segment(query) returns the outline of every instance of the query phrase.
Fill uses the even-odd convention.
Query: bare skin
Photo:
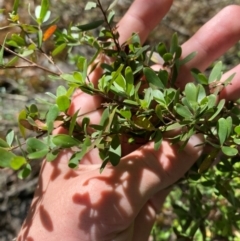
[[[153,142],[142,146],[135,146],[128,150],[117,168],[107,166],[103,173],[99,175],[99,169],[101,162],[96,151],[92,151],[81,163],[78,170],[70,170],[66,165],[72,152],[66,151],[59,156],[57,161],[51,163],[43,162],[38,185],[30,210],[17,239],[19,241],[41,241],[46,240],[59,241],[144,241],[148,239],[155,217],[169,192],[167,188],[181,177],[193,164],[202,152],[201,147],[195,147],[201,140],[201,136],[193,136],[183,152],[177,152],[178,146],[171,145],[164,140],[159,151],[153,151]],[[191,80],[189,70],[194,67],[203,70],[207,68],[214,60],[223,54],[240,39],[240,24],[238,20],[240,15],[240,6],[229,6],[220,12],[208,22],[193,36],[183,45],[183,57],[194,51],[198,51],[197,57],[182,68],[178,83],[181,88]],[[120,41],[124,42],[133,32],[138,32],[143,43],[150,32],[161,20],[168,11],[173,0],[151,0],[147,5],[144,0],[135,0],[130,9],[119,23],[118,28],[121,37]],[[70,114],[80,108],[82,113],[95,109],[99,104],[100,99],[78,91],[73,98]],[[233,100],[240,97],[240,64],[228,72],[224,76],[230,76],[232,72],[236,73],[234,80],[219,97]],[[98,123],[101,113],[96,111],[90,115],[94,123]],[[99,69],[90,76],[93,82],[97,81],[99,74]]]

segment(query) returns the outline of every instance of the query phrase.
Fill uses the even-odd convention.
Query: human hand
[[[131,146],[126,150],[120,164],[115,168],[107,165],[102,174],[98,173],[101,162],[95,149],[89,153],[81,162],[77,170],[69,170],[67,163],[72,153],[68,151],[62,152],[54,163],[43,162],[39,182],[31,208],[17,240],[22,241],[55,240],[80,241],[89,240],[115,240],[119,241],[134,240],[147,240],[156,215],[168,193],[168,187],[184,175],[201,153],[202,148],[194,146],[201,142],[201,136],[193,136],[183,151],[178,153],[178,146],[171,145],[165,140],[158,151],[154,151],[152,142],[142,146]],[[190,69],[194,67],[204,71],[214,60],[220,56],[240,38],[240,24],[237,20],[240,13],[240,6],[229,6],[223,10],[205,25],[188,41],[183,46],[183,57],[194,51],[198,51],[198,55],[190,62],[182,68],[177,82],[179,87],[183,88],[187,81],[191,81]],[[118,30],[121,37],[120,41],[124,42],[133,32],[138,32],[143,43],[149,33],[168,11],[172,2],[168,0],[152,0],[148,4],[143,0],[136,0],[125,16],[120,22]],[[70,112],[75,113],[81,106],[81,112],[84,113],[96,109],[101,101],[100,97],[88,95],[79,91],[74,96]],[[239,98],[240,65],[225,74],[229,76],[233,71],[237,74],[231,84],[221,93],[220,98],[235,99]],[[98,123],[102,112],[95,111],[89,115],[93,123]],[[91,76],[91,80],[96,83],[101,70],[97,69]]]

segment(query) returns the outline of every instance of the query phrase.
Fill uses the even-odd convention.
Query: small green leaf
[[[6,63],[6,65],[4,66],[8,67],[9,66],[13,66],[18,62],[19,58],[20,57],[16,56],[12,58]]]
[[[234,132],[239,136],[240,136],[240,125],[239,125],[234,128]]]
[[[177,50],[179,46],[178,41],[178,37],[177,33],[174,33],[172,36],[171,40],[170,51],[171,54],[174,54]]]
[[[53,137],[52,142],[57,146],[64,148],[69,148],[74,146],[78,146],[80,143],[80,141],[68,135],[64,134],[58,134]]]
[[[127,66],[125,70],[126,87],[126,92],[129,96],[133,96],[134,94],[134,78],[133,73],[131,67]]]
[[[46,121],[48,129],[48,133],[51,133],[53,129],[53,124],[56,119],[57,118],[59,113],[59,109],[57,105],[52,105],[49,110],[46,117]]]
[[[148,81],[149,84],[155,86],[153,87],[157,87],[161,89],[165,87],[164,86],[159,78],[155,72],[155,71],[148,67],[145,67],[143,70],[145,76],[147,81]]]
[[[76,26],[82,31],[88,31],[96,28],[100,26],[104,23],[104,20],[97,20],[95,21],[87,24],[81,25]]]
[[[100,126],[103,126],[104,128],[108,125],[109,119],[109,114],[110,116],[109,109],[110,108],[105,108],[102,114],[100,122]]]
[[[23,137],[24,138],[25,138],[26,128],[21,124],[21,120],[26,120],[26,116],[27,116],[26,110],[23,110],[19,113],[18,118],[18,125],[20,132]]]
[[[164,131],[168,131],[177,130],[183,127],[184,126],[178,123],[173,123],[175,124],[171,124],[165,127],[163,128],[165,128]]]
[[[72,82],[76,82],[76,81],[73,75],[71,74],[62,74],[60,77],[64,80],[65,80],[71,83]]]
[[[157,51],[161,57],[165,54],[167,53],[167,49],[165,44],[163,43],[159,43],[157,47]]]
[[[62,53],[62,51],[66,48],[67,44],[65,43],[63,43],[59,45],[52,51],[52,56],[55,56],[61,53]]]
[[[190,119],[192,117],[192,113],[191,112],[188,108],[187,106],[184,106],[178,103],[177,103],[175,107],[174,108],[175,110],[178,114],[186,119]]]
[[[198,174],[199,172],[200,174],[205,172],[210,168],[213,163],[214,162],[219,150],[218,149],[214,149],[211,153],[207,155],[201,164],[198,170]]]
[[[117,91],[121,92],[125,92],[126,90],[126,81],[122,74],[117,74],[119,75],[115,78],[114,79],[113,85],[116,87]]]
[[[38,108],[35,104],[31,104],[29,108],[29,112],[32,114],[34,114],[38,113]]]
[[[209,120],[210,121],[214,119],[221,111],[223,108],[225,104],[225,99],[221,99],[218,104],[217,109],[214,114],[213,114]],[[216,96],[215,99],[216,101]]]
[[[193,102],[197,101],[197,99],[198,93],[197,88],[194,83],[187,83],[185,87],[185,95],[187,99],[189,102]]]
[[[229,116],[226,118],[227,130],[227,137],[229,137],[232,131],[232,129],[233,121],[231,116]]]
[[[84,117],[82,120],[82,127],[86,135],[87,135],[88,131],[87,133],[87,129],[90,123],[90,118],[88,117]]]
[[[160,70],[158,74],[158,76],[161,82],[163,83],[164,87],[166,87],[168,83],[169,75],[169,73],[165,70]]]
[[[58,106],[59,110],[65,112],[69,107],[71,102],[69,98],[65,95],[64,95],[57,97],[56,102]]]
[[[14,0],[13,11],[14,14],[16,15],[18,11],[19,4],[19,0]]]
[[[87,3],[84,10],[89,10],[93,9],[97,7],[97,3],[95,2],[90,1],[88,2]]]
[[[155,110],[155,112],[158,118],[164,123],[163,116],[162,106],[160,105],[156,105]]]
[[[56,150],[52,150],[52,151],[47,153],[46,158],[47,161],[50,162],[54,161],[57,157],[58,156],[60,151],[58,149]]]
[[[136,101],[125,99],[123,102],[123,103],[131,105],[138,106],[139,105]]]
[[[121,109],[120,112],[121,115],[125,118],[129,120],[130,120],[132,115],[130,110],[127,110]]]
[[[16,43],[18,47],[22,46],[26,46],[24,45],[26,44],[24,39],[18,34],[12,34],[11,36],[11,40],[12,40]]]
[[[27,162],[25,158],[21,156],[16,156],[14,157],[13,157],[10,163],[11,168],[15,170],[19,170],[22,166],[26,164]]]
[[[238,154],[238,150],[235,148],[234,147],[222,146],[221,149],[223,153],[227,156],[231,156],[229,157],[233,156],[236,156]]]
[[[206,96],[206,92],[203,86],[202,85],[198,85],[197,88],[198,96],[197,97],[197,101],[198,103],[202,101]]]
[[[82,147],[81,151],[74,153],[70,159],[68,165],[71,168],[75,168],[77,167],[79,163],[82,159],[87,153],[90,149],[91,151],[91,140],[89,136],[87,136],[84,141]]]
[[[73,169],[78,167],[79,163],[80,162],[82,158],[84,153],[80,152],[77,152],[73,154],[70,159],[68,163],[69,168],[72,168]]]
[[[107,9],[107,11],[111,10],[115,7],[119,0],[114,0],[109,6]]]
[[[75,112],[71,119],[69,129],[69,135],[71,136],[73,132],[75,127],[76,127],[77,124],[76,123],[78,116],[79,110],[76,111],[78,112]]]
[[[39,159],[45,157],[49,151],[48,147],[47,149],[43,149],[39,151],[33,152],[27,155],[28,159]]]
[[[1,46],[0,55],[0,66],[4,65],[4,52],[6,40],[8,36],[6,35],[4,40]]]
[[[84,84],[84,81],[82,73],[78,72],[74,72],[73,76],[76,81],[75,82],[80,84]]]
[[[144,116],[133,116],[133,118],[132,119],[135,125],[136,126],[141,129],[143,129],[151,131],[155,130],[155,127],[154,126],[148,118]]]
[[[40,140],[36,138],[32,137],[33,138],[28,138],[26,142],[27,147],[31,149],[28,150],[33,150],[30,152],[39,151],[45,149],[47,149],[47,144]]]
[[[162,132],[159,130],[157,130],[154,134],[153,140],[154,142],[154,148],[156,151],[159,150],[160,147],[163,139]]]
[[[191,53],[181,60],[180,60],[179,64],[182,65],[184,65],[193,59],[197,54],[197,52],[193,52]]]
[[[154,100],[158,101],[157,102],[162,104],[165,105],[165,100],[163,92],[160,90],[156,89],[152,91]]]
[[[208,80],[206,76],[202,73],[199,73],[197,76],[197,80],[200,84],[207,85],[208,84]]]
[[[240,139],[238,138],[234,138],[233,140],[235,144],[240,145]]]
[[[220,143],[221,147],[222,146],[227,138],[228,134],[228,127],[226,119],[222,118],[221,118],[218,120],[217,131]]]
[[[111,10],[108,15],[107,18],[108,23],[111,23],[109,24],[113,23],[113,20],[115,15],[115,11]],[[117,1],[119,0],[114,0]]]
[[[56,94],[57,97],[64,95],[66,95],[67,91],[65,87],[61,85],[57,87]]]
[[[210,74],[209,78],[208,83],[211,83],[215,81],[219,81],[222,74],[222,66],[223,66],[221,61],[219,61],[213,68]]]
[[[50,17],[49,5],[50,5],[49,0],[42,0],[41,2],[41,6],[37,6],[35,9],[35,15],[37,19],[40,24],[47,21]]]
[[[104,160],[100,168],[100,174],[101,174],[106,166],[109,162],[109,160],[107,159],[105,160]]]
[[[23,169],[18,172],[18,178],[20,179],[24,179],[24,178],[28,177],[31,172],[31,168],[30,164],[27,163]]]
[[[6,141],[9,146],[11,146],[13,142],[15,136],[14,131],[15,130],[9,130],[7,133],[6,137]]]
[[[0,149],[1,147],[4,148],[9,148],[10,147],[8,143],[4,140],[0,138]]]
[[[113,166],[119,165],[117,164],[120,162],[121,156],[121,144],[120,139],[118,135],[115,135],[112,140],[110,145],[109,152],[109,160]]]
[[[165,62],[169,62],[173,60],[173,55],[171,53],[167,53],[163,55],[163,58]]]
[[[16,156],[17,155],[15,155],[11,152],[10,152],[3,148],[0,148],[0,167],[10,167],[11,160]]]

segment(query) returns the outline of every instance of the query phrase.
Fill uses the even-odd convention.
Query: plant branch
[[[59,76],[61,75],[61,73],[57,73],[46,68],[37,64],[30,60],[13,51],[7,47],[2,45],[1,43],[0,46],[3,48],[8,52],[12,54],[29,63],[30,64],[29,67],[33,67],[38,68],[44,71],[54,75]],[[13,68],[16,66],[1,66],[0,68],[4,69],[5,68]],[[26,67],[27,66],[23,67],[26,68]],[[18,67],[16,68],[21,68],[19,67]]]
[[[119,42],[118,43],[118,39],[115,38],[115,34],[109,22],[108,21],[105,10],[104,10],[100,1],[101,0],[97,0],[98,5],[104,17],[104,19],[109,29],[109,30],[111,33],[113,37],[113,40],[117,49],[118,53],[122,52],[121,51],[121,48]]]

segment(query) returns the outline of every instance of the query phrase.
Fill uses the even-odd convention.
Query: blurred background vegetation
[[[233,189],[234,198],[223,192],[219,194],[211,184],[204,179],[201,183],[192,181],[180,184],[173,189],[156,221],[150,240],[203,240],[203,235],[208,240],[215,241],[240,240],[240,205],[236,198],[239,197],[240,187],[240,179],[234,180],[221,188]],[[31,68],[21,69],[11,69],[5,70],[0,68],[0,136],[4,136],[9,128],[17,129],[17,118],[19,111],[37,99],[43,97],[45,92],[52,92],[59,83],[55,81],[50,81],[47,74],[38,69]],[[153,45],[161,41],[168,44],[172,34],[177,31],[181,44],[192,36],[199,28],[224,7],[231,4],[240,4],[240,0],[204,0],[200,1],[188,0],[175,0],[171,10],[149,37],[146,43]],[[24,181],[17,179],[16,174],[11,170],[0,170],[0,241],[8,241],[13,239],[16,235],[25,216],[32,198],[36,184],[40,165],[36,163],[31,177]],[[97,17],[95,12],[84,12],[83,10],[87,1],[71,0],[51,0],[51,10],[54,16],[60,16],[58,28],[63,28],[72,23],[87,23]],[[221,58],[227,70],[239,63],[240,55],[240,42],[233,47]],[[33,13],[36,5],[39,5],[40,1],[34,0],[22,0],[19,14],[22,21],[28,22],[32,21],[27,12],[28,3]],[[12,11],[13,0],[0,0],[0,7],[5,10],[0,16],[0,27],[7,25],[8,12]],[[56,64],[64,71],[72,70],[71,57],[66,53],[59,56]],[[116,8],[116,20],[120,19],[129,7],[132,1],[128,0],[119,0]],[[9,29],[0,29],[0,43],[2,43]],[[49,53],[53,48],[53,43],[48,41],[45,51]],[[45,58],[37,60],[44,66],[48,66],[48,60]],[[80,49],[81,54],[88,55],[88,49]],[[111,4],[111,0],[104,0],[103,4]],[[217,177],[225,174],[217,170]],[[232,216],[232,223],[226,223]],[[6,52],[5,58],[11,58]],[[205,230],[205,235],[201,234],[201,230]],[[189,238],[195,232],[194,239]]]

